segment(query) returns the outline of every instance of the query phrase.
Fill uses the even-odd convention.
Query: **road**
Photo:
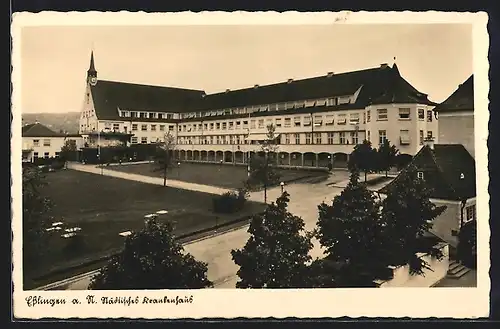
[[[208,278],[213,282],[216,288],[234,288],[237,281],[237,267],[232,260],[230,251],[243,247],[248,239],[249,235],[247,231],[248,225],[244,227],[213,236],[188,243],[184,245],[185,251],[191,253],[195,258],[208,264]],[[311,184],[295,183],[284,187],[290,195],[289,211],[295,215],[302,217],[308,231],[315,228],[317,219],[317,207],[322,201],[331,202],[334,196],[340,194],[348,176],[348,172],[334,172],[327,181]],[[86,290],[95,271],[46,286],[43,290]],[[163,184],[162,179],[129,174],[110,170],[103,170],[103,174],[118,177],[125,179],[138,180],[154,184]],[[176,188],[197,189],[210,193],[218,193],[221,189],[214,187],[169,180],[169,185],[174,184]],[[100,173],[100,169],[87,165],[75,165],[72,169],[96,173]],[[311,253],[312,258],[320,257],[323,253],[318,241],[313,240],[314,247]],[[274,201],[281,193],[281,189],[278,187],[268,190],[268,201]],[[263,191],[251,193],[249,199],[255,201],[263,201]]]

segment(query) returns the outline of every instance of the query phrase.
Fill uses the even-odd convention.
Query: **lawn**
[[[93,261],[122,248],[125,238],[119,235],[120,232],[140,230],[144,224],[144,216],[159,210],[167,210],[169,214],[161,215],[159,219],[174,222],[176,235],[183,235],[227,223],[264,210],[263,203],[247,202],[243,210],[235,214],[225,215],[217,215],[212,212],[212,194],[183,190],[76,171],[70,169],[46,174],[45,179],[48,184],[41,192],[55,203],[52,212],[54,222],[63,222],[63,228],[80,227],[84,238],[84,245],[80,252],[70,253],[63,251],[68,239],[60,238],[63,230],[47,232],[51,235],[47,253],[42,263],[46,264],[37,270],[37,274],[27,275],[36,280],[52,272]]]
[[[193,183],[208,185],[232,189],[238,188],[243,186],[243,182],[247,179],[247,167],[239,165],[217,164],[182,163],[169,169],[167,178]],[[163,173],[157,170],[157,166],[153,163],[149,164],[134,164],[118,165],[106,167],[108,169],[124,172],[155,177],[163,177]],[[281,181],[288,183],[294,181],[298,181],[314,177],[327,177],[328,173],[323,171],[314,171],[291,169],[280,169],[276,170],[281,174]]]

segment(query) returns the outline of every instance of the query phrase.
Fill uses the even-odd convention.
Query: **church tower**
[[[87,72],[87,83],[94,86],[97,82],[97,72],[95,68],[94,60],[94,56],[93,51],[91,53],[90,64],[89,68]]]

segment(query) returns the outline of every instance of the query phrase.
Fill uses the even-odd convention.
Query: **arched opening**
[[[318,154],[318,166],[328,168],[331,163],[331,156],[330,154],[325,152],[322,152]]]
[[[291,163],[289,163],[290,159],[290,154],[287,152],[280,152],[278,156],[278,163],[279,165],[283,165],[287,166]]]
[[[201,152],[200,160],[203,161],[208,161],[208,156],[207,151],[201,151],[200,154]]]
[[[186,151],[184,150],[180,150],[180,159],[178,160],[182,160],[181,161],[186,159]]]
[[[187,151],[186,159],[189,160],[193,160],[193,152],[190,150]]]
[[[207,154],[207,161],[210,162],[215,162],[216,160],[215,155],[216,157],[215,151],[208,151]]]
[[[316,154],[311,152],[308,152],[304,153],[304,166],[311,167],[315,167],[316,165]]]
[[[233,161],[233,153],[230,151],[225,151],[224,154],[224,162],[227,162],[232,163]]]
[[[297,152],[293,152],[291,153],[290,154],[290,165],[295,167],[302,166],[302,153]]]
[[[224,160],[223,157],[224,159],[224,153],[221,151],[216,151],[215,156],[215,160],[216,162],[220,162]]]
[[[338,152],[338,153],[333,154],[333,167],[336,168],[347,168],[348,162],[348,156],[347,154],[342,152]]]
[[[238,163],[244,163],[244,155],[242,151],[236,151],[234,154],[235,162]]]
[[[200,151],[195,150],[194,152],[193,150],[193,160],[200,161],[201,159],[200,155]]]

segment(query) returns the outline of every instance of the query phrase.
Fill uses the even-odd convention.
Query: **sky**
[[[23,113],[60,113],[80,110],[83,103],[86,78],[92,48],[99,79],[204,90],[211,93],[285,81],[290,78],[298,79],[324,75],[328,72],[338,73],[376,67],[383,63],[393,64],[395,56],[401,75],[420,91],[428,94],[431,100],[441,102],[472,74],[472,25],[460,24],[416,24],[398,25],[341,24],[337,25],[287,25],[264,26],[260,25],[218,26],[60,26],[24,27],[21,33],[21,108]]]

